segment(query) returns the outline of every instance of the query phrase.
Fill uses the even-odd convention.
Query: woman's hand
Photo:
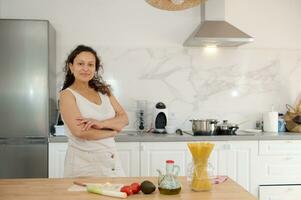
[[[102,129],[103,127],[101,125],[100,121],[98,121],[94,119],[88,118],[84,118],[81,117],[76,119],[78,122],[77,126],[78,124],[78,126],[83,125],[85,126],[82,127],[82,131],[86,131],[90,129],[91,128],[98,129]]]

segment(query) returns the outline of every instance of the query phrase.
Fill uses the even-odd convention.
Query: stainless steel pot
[[[195,135],[211,135],[215,134],[216,128],[216,126],[218,122],[216,119],[205,119],[203,120],[190,120],[191,123],[192,121],[192,130],[194,134]]]

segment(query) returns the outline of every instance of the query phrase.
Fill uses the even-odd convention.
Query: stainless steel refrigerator
[[[55,121],[56,103],[55,87],[56,83],[55,50],[55,31],[48,21],[44,20],[30,20],[0,19],[0,178],[35,178],[48,177],[48,139],[51,127]]]

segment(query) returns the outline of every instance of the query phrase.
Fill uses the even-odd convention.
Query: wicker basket
[[[286,106],[288,110],[284,116],[284,119],[286,123],[286,128],[289,130],[287,131],[301,133],[301,124],[300,120],[301,116],[301,100],[298,105],[294,108],[291,106],[287,104]]]

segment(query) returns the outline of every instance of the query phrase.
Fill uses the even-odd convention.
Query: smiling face
[[[84,51],[84,52],[79,53],[74,59],[73,63],[69,63],[69,67],[75,78],[75,80],[83,82],[89,82],[94,76],[96,69],[96,59],[94,55],[90,52],[88,52]]]

